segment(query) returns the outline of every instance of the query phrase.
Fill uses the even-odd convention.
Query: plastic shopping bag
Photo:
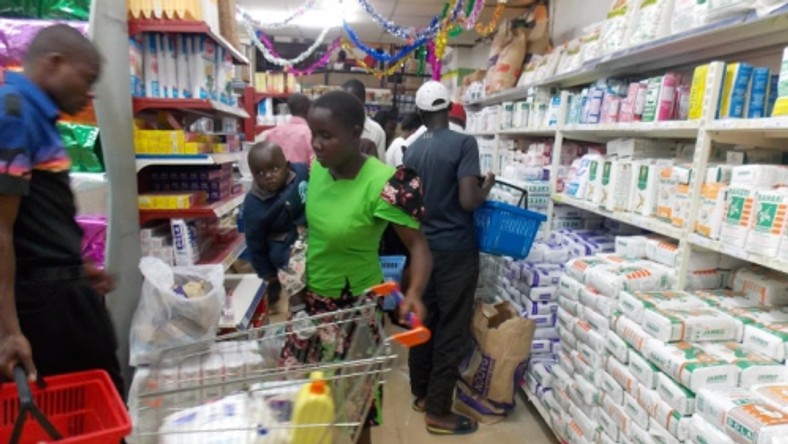
[[[160,259],[149,257],[141,258],[139,266],[144,278],[140,300],[132,321],[130,336],[130,365],[137,366],[155,362],[159,352],[165,349],[211,338],[215,336],[226,294],[224,287],[224,271],[222,265],[214,265],[179,267],[171,267]],[[190,283],[200,286],[202,295],[191,297],[184,294],[181,287]]]

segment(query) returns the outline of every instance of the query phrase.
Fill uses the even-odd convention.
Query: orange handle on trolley
[[[408,348],[420,345],[429,341],[431,337],[431,331],[423,325],[421,321],[413,312],[408,313],[407,320],[410,330],[393,335],[389,338]],[[401,292],[397,283],[391,281],[373,287],[368,291],[378,297],[384,297],[388,295],[394,296],[398,305],[405,299]]]

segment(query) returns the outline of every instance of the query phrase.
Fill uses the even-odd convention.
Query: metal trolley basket
[[[392,351],[392,340],[409,347],[428,341],[430,334],[417,319],[412,319],[410,330],[386,338],[376,298],[392,293],[402,298],[395,284],[389,283],[370,289],[364,303],[354,307],[315,316],[295,316],[293,320],[219,338],[170,349],[162,353],[154,365],[137,371],[130,395],[130,408],[135,428],[128,442],[135,443],[201,443],[205,442],[250,443],[289,443],[295,427],[319,428],[321,438],[313,443],[351,444],[356,442],[369,414],[370,408],[396,356]],[[263,401],[276,420],[258,424],[250,423],[245,426],[205,426],[197,421],[188,430],[167,428],[173,415],[188,418],[189,410],[229,395],[245,393],[251,407]],[[336,416],[331,423],[294,425],[290,423],[294,395],[314,371],[321,371],[333,394]],[[299,344],[297,357],[283,361],[281,351],[286,341]],[[260,359],[247,359],[244,366],[226,365],[238,361],[238,354],[259,355]],[[224,374],[213,373],[210,362],[224,361]],[[193,371],[199,362],[200,372]]]

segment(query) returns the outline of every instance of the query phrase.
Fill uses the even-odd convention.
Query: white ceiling
[[[316,8],[305,15],[303,21],[311,23],[311,26],[293,26],[286,28],[266,31],[269,35],[313,39],[318,36],[325,22],[322,18],[332,15],[336,17],[340,10],[342,17],[346,19],[362,40],[368,43],[393,43],[404,44],[404,40],[389,34],[381,27],[362,9],[357,0],[317,0]],[[369,0],[370,4],[382,15],[398,25],[421,28],[428,26],[434,16],[440,14],[447,0]],[[243,8],[260,22],[269,22],[279,20],[304,3],[306,0],[237,0],[237,4]],[[531,3],[531,0],[508,1],[506,16],[513,17],[522,14],[524,8],[523,4]],[[479,35],[474,31],[466,31],[460,37],[451,40],[449,44],[458,44],[471,45],[479,39]],[[487,0],[479,22],[488,24],[498,0]],[[333,38],[340,34],[339,27],[329,32],[328,37]]]

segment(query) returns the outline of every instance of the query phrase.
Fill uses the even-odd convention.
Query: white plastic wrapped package
[[[643,354],[647,359],[658,367],[665,373],[677,380],[684,386],[695,392],[703,388],[710,387],[718,388],[734,387],[738,384],[739,376],[739,370],[736,366],[715,358],[691,343],[682,342],[671,344],[665,344],[657,340],[652,339],[647,344]]]
[[[539,327],[535,329],[534,338],[537,339],[545,339],[556,340],[560,339],[560,335],[556,327]]]
[[[618,255],[629,258],[638,259],[646,259],[646,245],[648,238],[647,236],[619,236],[615,238],[615,253]]]
[[[649,308],[644,311],[643,324],[644,330],[662,342],[675,342],[686,341],[693,342],[716,341],[736,341],[741,339],[743,332],[743,324],[735,318],[712,307],[700,308],[668,309]]]
[[[558,303],[558,307],[573,316],[577,316],[579,312],[580,304],[579,302],[564,298],[559,298]]]
[[[575,328],[575,324],[577,320],[576,316],[569,312],[565,309],[560,306],[556,313],[556,316],[558,321],[557,325],[562,327],[573,333]]]
[[[616,298],[621,291],[629,290],[632,291],[648,291],[665,289],[668,282],[667,275],[665,272],[654,267],[647,268],[643,267],[630,267],[620,268],[616,266],[607,266],[595,269],[588,277],[587,284],[597,289],[601,293],[610,297]]]
[[[600,393],[598,387],[580,375],[574,375],[575,387],[578,392],[582,397],[584,401],[587,405],[600,405]]]
[[[778,409],[788,414],[788,384],[784,383],[777,383],[773,384],[755,385],[749,389],[761,399],[773,407]]]
[[[565,266],[565,273],[570,277],[582,284],[587,284],[586,279],[591,270],[596,270],[603,267],[608,270],[614,270],[617,268],[609,264],[605,261],[601,259],[593,257],[581,257],[583,258],[570,259]]]
[[[788,355],[788,313],[782,310],[765,307],[750,307],[748,308],[738,308],[725,310],[730,314],[734,316],[745,324],[744,334],[742,342],[745,347],[780,362],[784,361]]]
[[[615,443],[619,442],[620,430],[613,419],[603,410],[599,413],[599,423],[604,431],[604,435],[608,437]]]
[[[563,370],[565,370],[568,374],[572,374],[576,371],[573,359],[570,353],[563,350],[558,350],[557,354],[559,358],[559,364]]]
[[[539,363],[534,365],[530,373],[530,374],[536,381],[539,384],[546,387],[553,387],[553,365],[546,363]]]
[[[618,427],[623,435],[628,435],[630,432],[630,425],[631,421],[621,404],[615,403],[611,397],[603,397],[602,402],[602,409]]]
[[[606,371],[625,391],[629,393],[636,389],[638,385],[638,381],[631,373],[626,366],[618,361],[614,358],[608,356],[605,366]]]
[[[649,239],[646,244],[646,256],[649,260],[671,267],[677,266],[678,260],[680,255],[678,245],[675,241],[664,239]]]
[[[676,34],[685,32],[701,26],[705,24],[708,16],[708,2],[700,2],[697,0],[675,0],[674,9],[671,19],[671,33]]]
[[[558,265],[544,264],[530,266],[525,264],[522,269],[522,279],[529,287],[550,286],[558,285],[560,278],[563,273],[562,267]]]
[[[159,352],[165,349],[211,338],[215,336],[225,298],[224,279],[224,271],[221,265],[214,265],[183,267],[171,267],[158,258],[146,257],[141,259],[139,267],[145,279],[142,288],[140,300],[131,323],[130,342],[130,365],[137,366],[154,362]],[[201,287],[203,295],[195,297],[187,297],[176,292],[176,288],[190,282],[196,283]]]
[[[595,384],[599,383],[601,379],[601,375],[598,370],[592,367],[591,366],[582,354],[576,351],[572,351],[570,353],[575,368],[576,374],[579,374]]]
[[[624,390],[615,379],[606,372],[603,372],[601,384],[601,388],[605,395],[613,399],[616,404],[623,405]]]
[[[630,394],[626,393],[624,396],[624,400],[623,409],[633,422],[639,426],[647,429],[649,424],[649,418],[648,414],[638,402]]]
[[[656,1],[643,2],[640,11],[637,24],[634,28],[631,36],[632,44],[637,45],[649,42],[666,36],[670,34],[670,22],[674,4],[674,0],[654,0]]]
[[[652,338],[649,334],[644,331],[640,325],[627,317],[622,315],[614,316],[613,323],[613,331],[622,339],[636,350],[643,353],[647,344]]]
[[[592,330],[592,326],[585,321],[581,319],[577,319],[575,322],[573,332],[576,337],[583,343],[590,343],[591,341],[589,334]]]
[[[699,290],[694,292],[693,294],[705,302],[710,306],[724,309],[735,308],[743,308],[756,307],[760,305],[759,303],[748,298],[746,294],[741,292],[737,292],[730,290]]]
[[[585,287],[579,282],[567,274],[564,274],[561,278],[559,282],[557,295],[561,298],[569,299],[574,301],[578,301],[580,290]]]
[[[763,305],[774,306],[784,306],[788,305],[788,278],[758,267],[751,266],[740,269],[734,272],[732,290],[744,292],[753,300]]]
[[[528,299],[533,301],[544,302],[556,301],[558,294],[558,286],[546,286],[544,287],[535,287],[529,288],[527,295]]]
[[[727,435],[704,419],[699,415],[695,415],[690,418],[689,434],[688,438],[691,442],[699,444],[703,443],[714,444],[734,444],[734,441]]]
[[[649,389],[654,389],[656,386],[659,374],[661,373],[659,369],[638,353],[633,351],[629,356],[629,361],[628,368],[631,374],[642,384]]]
[[[711,269],[709,270],[689,271],[687,274],[687,281],[686,286],[687,290],[698,290],[717,289],[722,285],[724,273],[717,269]]]
[[[557,312],[559,305],[555,302],[536,302],[526,298],[523,302],[523,315],[527,316],[536,315],[551,315]]]
[[[728,342],[726,343],[708,343],[699,345],[701,348],[712,356],[719,359],[735,365],[740,368],[740,377],[739,386],[743,388],[749,388],[758,384],[781,383],[786,381],[786,367],[761,354],[749,351],[738,342]]]
[[[627,48],[631,45],[630,38],[633,28],[637,22],[640,4],[641,3],[634,0],[622,0],[614,3],[615,8],[609,13],[602,32],[601,39],[602,48],[601,53],[605,55]]]
[[[554,388],[561,389],[565,390],[570,384],[572,380],[572,378],[562,365],[554,366],[553,365],[552,370],[553,376],[552,381]]]
[[[553,352],[553,341],[548,339],[535,339],[532,341],[531,352],[533,355],[542,354],[548,354]]]
[[[592,308],[586,306],[582,306],[582,312],[578,314],[580,318],[584,320],[601,334],[605,334],[606,332],[610,330],[610,322],[609,318],[597,312]]]
[[[757,6],[757,2],[750,0],[708,0],[709,6],[708,17],[710,21],[722,19],[733,16],[746,14],[755,10]]]
[[[597,352],[587,344],[582,342],[578,342],[577,347],[577,351],[584,357],[586,362],[593,368],[601,368],[604,364],[604,355]]]
[[[615,331],[611,330],[605,335],[605,347],[608,352],[620,362],[626,364],[629,362],[629,357],[630,351],[629,347],[625,341],[619,337]]]
[[[690,418],[679,413],[661,399],[657,399],[656,407],[651,419],[653,421],[655,421],[658,426],[675,439],[682,442],[688,439],[690,423]],[[650,428],[656,424],[651,422]]]
[[[609,318],[617,308],[617,304],[615,299],[603,295],[595,289],[591,287],[584,287],[580,292],[580,299],[579,301],[583,306],[592,308],[602,315]]]
[[[695,410],[695,394],[665,374],[660,372],[658,379],[656,390],[662,400],[681,415],[688,416],[693,414]]]
[[[644,313],[647,309],[660,308],[668,309],[675,308],[703,308],[707,306],[701,299],[683,291],[665,290],[663,291],[644,292],[628,291],[624,291],[619,294],[618,301],[618,307],[621,312],[629,318],[638,323],[643,322],[643,317]]]
[[[652,263],[648,261],[641,259],[626,257],[621,255],[617,253],[600,253],[595,256],[606,261],[612,265],[618,265],[622,267],[629,267],[646,266]]]
[[[736,442],[751,444],[773,444],[784,443],[788,430],[788,415],[762,401],[750,391],[739,388],[732,388],[723,390],[715,390],[705,389],[698,392],[696,405],[697,413],[710,423],[722,430]]]
[[[647,432],[654,442],[661,444],[680,444],[686,441],[682,440],[679,440],[672,431],[670,431],[666,428],[655,418],[650,418],[649,423],[649,428]],[[681,422],[683,425],[683,435],[688,435],[689,418],[681,418]]]

